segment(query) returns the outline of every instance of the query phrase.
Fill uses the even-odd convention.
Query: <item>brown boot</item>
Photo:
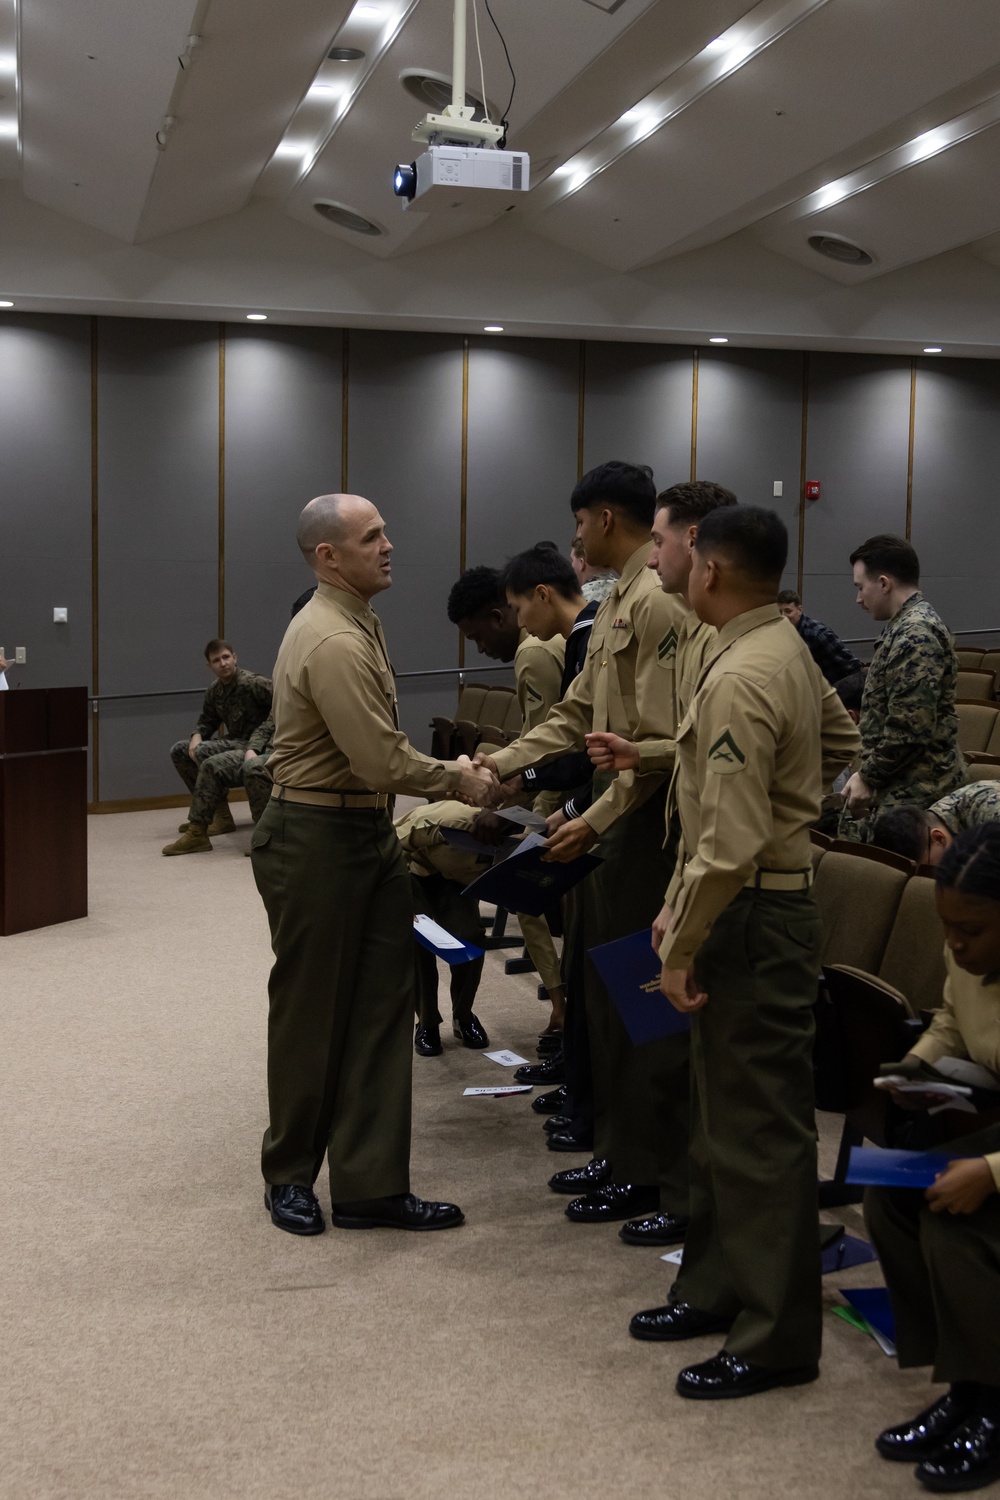
[[[208,836],[207,830],[204,825],[189,824],[188,830],[184,833],[174,842],[165,846],[161,852],[165,855],[178,855],[202,852],[211,852],[212,846]]]
[[[208,829],[208,837],[214,837],[235,831],[236,825],[227,802],[223,801],[216,809]]]

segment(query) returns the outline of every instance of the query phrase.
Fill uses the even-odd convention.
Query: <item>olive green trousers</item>
[[[674,1296],[704,1312],[735,1320],[724,1347],[747,1360],[776,1370],[811,1365],[818,1361],[821,1343],[820,1251],[817,1230],[817,1160],[812,1058],[820,944],[820,920],[811,892],[742,891],[718,918],[695,960],[695,974],[709,1001],[692,1018],[693,1117],[691,1151],[691,1219]]]
[[[869,1188],[865,1195],[865,1218],[883,1270],[895,1318],[897,1351],[900,1367],[932,1365],[934,1380],[945,1382],[973,1381],[1000,1387],[1000,1196],[994,1193],[973,1214],[932,1213],[920,1189]],[[949,1148],[968,1156],[1000,1150],[1000,1127],[994,1127],[953,1142]]]
[[[269,980],[268,1055],[267,1073],[270,1122],[263,1141],[262,1170],[267,1183],[311,1186],[328,1155],[331,1197],[334,1204],[408,1192],[411,1115],[411,1022],[414,1006],[414,946],[410,881],[389,812],[376,809],[338,810],[283,803],[271,799],[251,837],[253,873],[268,916],[275,960]]]

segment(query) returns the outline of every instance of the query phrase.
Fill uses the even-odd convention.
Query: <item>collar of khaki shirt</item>
[[[736,640],[762,625],[783,618],[776,603],[764,605],[743,613],[730,620],[720,629],[718,639],[718,655]]]
[[[319,596],[356,618],[365,626],[373,630],[375,625],[375,616],[369,602],[363,600],[355,594],[324,581],[319,581],[317,589]]]
[[[646,543],[636,550],[629,558],[625,565],[617,582],[611,591],[609,598],[621,598],[629,587],[646,568],[653,543]]]

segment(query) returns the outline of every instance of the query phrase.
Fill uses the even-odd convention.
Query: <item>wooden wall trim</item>
[[[804,570],[806,502],[805,493],[807,470],[809,382],[810,372],[810,355],[806,351],[803,356],[801,410],[799,489],[798,514],[797,575],[797,591],[802,597]]]
[[[690,481],[695,482],[697,475],[698,401],[699,375],[699,351],[696,346],[692,352],[692,392],[691,425],[690,472]]]
[[[342,448],[341,469],[341,493],[348,493],[349,473],[349,387],[350,357],[349,331],[345,328],[342,332],[342,382],[341,405],[341,444]]]
[[[467,335],[463,337],[462,354],[460,486],[459,570],[460,575],[466,571],[467,561],[468,478],[469,383],[469,368],[470,360],[469,339]],[[465,637],[458,631],[458,666],[462,668],[465,664]]]
[[[911,540],[912,518],[912,503],[914,460],[916,399],[917,385],[917,362],[915,356],[911,359],[910,378],[908,448],[906,490],[905,533],[906,540]]]
[[[582,479],[584,470],[585,419],[586,403],[586,340],[580,340],[579,347],[578,376],[578,422],[577,445],[577,480]]]
[[[100,734],[99,703],[95,700],[100,691],[99,580],[99,455],[98,432],[99,408],[98,395],[99,345],[99,319],[93,315],[90,319],[90,400],[91,452],[90,456],[91,510],[91,693],[96,697],[91,706],[91,796],[95,803],[99,800]]]
[[[226,325],[220,322],[218,329],[218,522],[217,555],[217,635],[222,639],[225,635],[225,457],[226,373]]]

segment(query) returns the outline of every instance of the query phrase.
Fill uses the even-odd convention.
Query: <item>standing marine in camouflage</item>
[[[936,866],[957,835],[971,828],[990,823],[1000,823],[1000,781],[982,780],[966,784],[925,809],[915,804],[905,804],[883,813],[874,821],[873,844],[901,854],[919,864]]]
[[[877,815],[908,802],[925,808],[963,784],[967,768],[957,740],[958,726],[955,704],[958,665],[949,634],[939,616],[919,592],[919,560],[911,544],[900,538],[881,534],[868,540],[851,555],[858,604],[877,621],[887,621],[866,677],[860,720],[862,747],[859,767],[844,786],[844,806],[838,830],[840,838],[870,843]]]
[[[205,648],[205,657],[216,681],[206,694],[196,728],[189,740],[175,742],[170,751],[173,764],[193,796],[187,825],[181,825],[181,839],[163,849],[165,855],[210,851],[209,833],[222,834],[236,827],[225,805],[226,791],[242,781],[242,766],[253,734],[271,714],[271,680],[240,668],[230,642],[214,638]],[[200,774],[208,761],[222,761],[202,778]],[[225,737],[218,734],[225,727]]]

